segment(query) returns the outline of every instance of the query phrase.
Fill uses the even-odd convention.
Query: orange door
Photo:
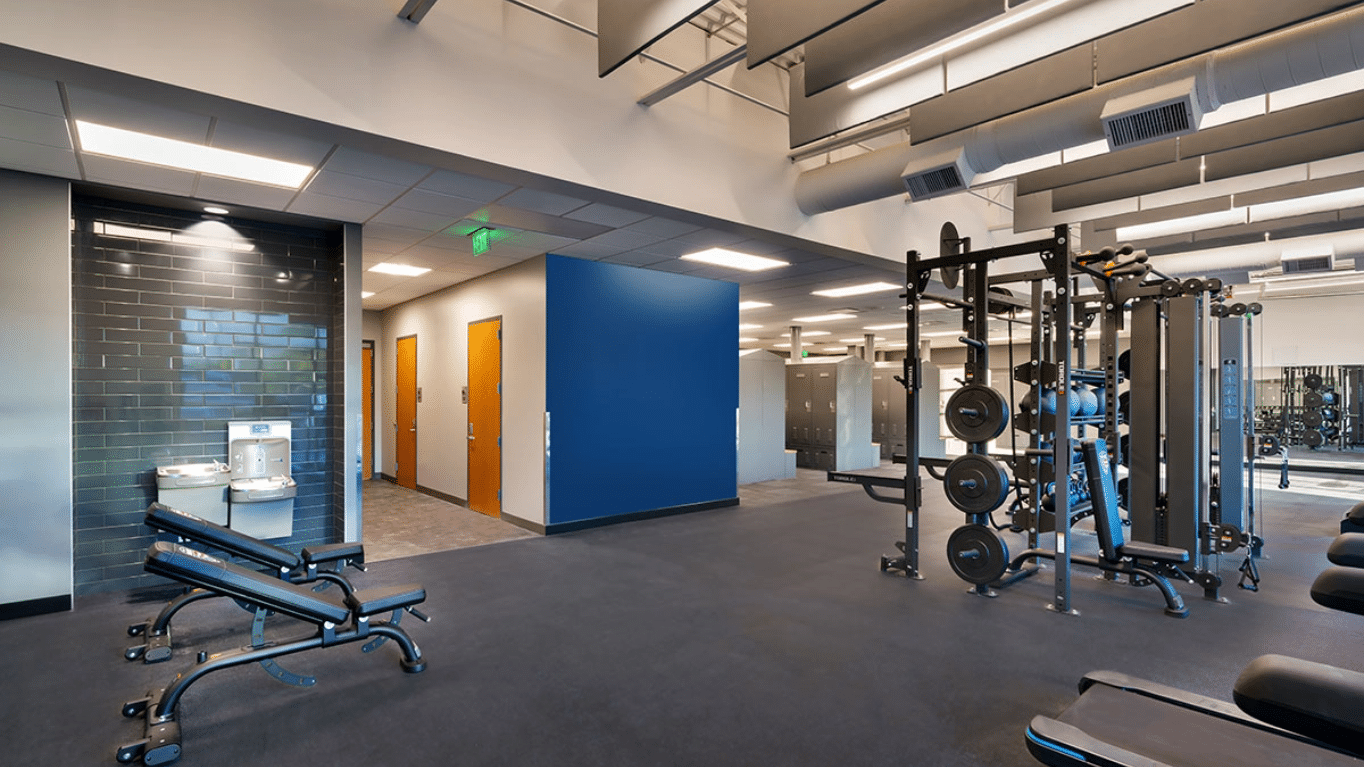
[[[373,395],[374,347],[367,342],[362,348],[362,390],[363,413],[362,438],[362,479],[368,480],[372,478],[373,452]]]
[[[492,319],[469,324],[468,334],[468,452],[469,508],[494,517],[499,517],[501,508],[501,394],[500,389],[501,367],[501,319]]]
[[[398,485],[413,489],[417,487],[416,463],[417,459],[417,384],[416,368],[417,362],[417,340],[415,336],[397,339],[396,423],[396,460],[395,475]]]

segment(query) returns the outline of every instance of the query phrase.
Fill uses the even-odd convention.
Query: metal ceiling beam
[[[397,16],[415,24],[419,23],[434,5],[438,0],[408,0],[399,12]]]
[[[747,45],[742,45],[712,60],[689,72],[684,73],[675,79],[640,98],[637,103],[642,106],[649,107],[735,64],[746,57]]]

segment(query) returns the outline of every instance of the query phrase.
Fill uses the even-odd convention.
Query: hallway
[[[471,510],[380,479],[362,481],[363,535],[367,563],[537,536],[531,532]]]

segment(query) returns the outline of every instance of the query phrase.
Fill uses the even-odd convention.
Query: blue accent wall
[[[551,420],[547,524],[554,525],[734,498],[737,494],[736,411],[738,404],[738,284],[552,255],[547,257],[547,344],[546,401]]]

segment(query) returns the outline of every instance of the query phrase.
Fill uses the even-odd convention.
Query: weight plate
[[[1168,297],[1174,297],[1179,295],[1181,291],[1181,287],[1178,280],[1168,280],[1161,283],[1160,289],[1163,296]]]
[[[1323,417],[1321,411],[1317,410],[1306,410],[1302,415],[1301,419],[1304,425],[1312,429],[1319,428],[1323,422]]]
[[[1205,289],[1205,284],[1203,280],[1196,278],[1188,278],[1182,284],[1182,289],[1187,294],[1195,294],[1201,292]]]
[[[998,314],[1007,312],[1012,307],[1010,304],[1002,303],[991,300],[988,303],[987,311],[992,314]],[[993,286],[988,289],[988,294],[997,294],[1002,296],[1013,297],[1012,291],[1002,287],[995,287]]]
[[[945,257],[960,254],[962,250],[962,243],[957,228],[950,222],[945,222],[940,229],[940,257]],[[960,273],[960,267],[940,267],[940,278],[945,287],[950,290],[957,289]]]
[[[984,443],[1001,435],[1007,426],[1010,414],[1008,404],[1000,393],[989,387],[976,384],[971,384],[955,392],[948,401],[945,414],[948,428],[957,438],[969,443]]]
[[[1246,312],[1246,305],[1241,303],[1235,303],[1230,308],[1231,315],[1236,317],[1243,316]]]
[[[1316,373],[1307,373],[1303,379],[1303,383],[1306,388],[1314,390],[1320,388],[1323,382],[1322,377]]]
[[[1263,309],[1262,305],[1258,303],[1253,302],[1247,305],[1247,314],[1252,315],[1257,315],[1261,313]]]
[[[1309,429],[1302,434],[1302,443],[1309,448],[1316,448],[1320,447],[1324,444],[1325,439],[1322,433],[1315,430]]]
[[[963,580],[976,585],[990,584],[1004,575],[1009,563],[1009,555],[1006,543],[995,529],[986,526],[973,524],[957,528],[948,538],[947,553],[951,568]]]
[[[1130,378],[1130,369],[1131,354],[1130,350],[1125,350],[1118,355],[1117,368],[1124,378]]]
[[[1230,310],[1224,304],[1214,304],[1210,311],[1213,317],[1218,318],[1223,318],[1230,315]]]
[[[988,456],[970,453],[953,460],[945,470],[943,484],[948,499],[958,509],[969,514],[986,514],[998,508],[1006,501],[1010,486],[1007,470],[1002,463]]]
[[[1324,403],[1324,398],[1322,393],[1317,391],[1309,391],[1303,394],[1303,405],[1308,408],[1320,408]]]

